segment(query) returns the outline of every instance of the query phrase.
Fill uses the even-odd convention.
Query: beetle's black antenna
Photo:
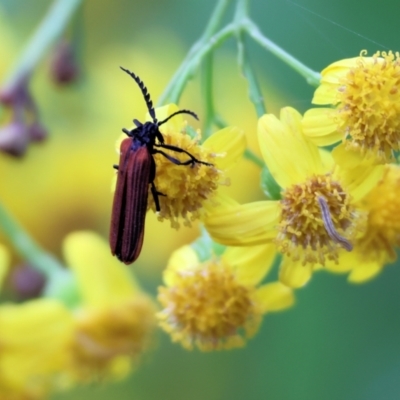
[[[162,121],[159,122],[158,125],[159,126],[165,123],[170,119],[176,115],[179,114],[184,114],[182,113],[188,114],[192,116],[197,120],[199,120],[198,116],[193,111],[187,110],[180,110],[175,112]]]
[[[142,93],[144,98],[150,115],[153,120],[154,123],[157,124],[157,121],[154,108],[150,96],[146,87],[139,77],[132,72],[120,66],[121,69],[132,77],[138,85],[141,90]]]

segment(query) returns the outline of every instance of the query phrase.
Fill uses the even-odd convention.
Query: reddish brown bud
[[[21,77],[16,81],[6,86],[0,90],[0,102],[10,109],[12,116],[12,122],[7,125],[0,127],[0,150],[17,157],[23,156],[30,142],[39,142],[44,140],[47,136],[47,131],[41,123],[38,110],[35,102],[29,91],[28,85],[29,83],[29,77]]]
[[[31,125],[27,128],[29,136],[32,141],[40,142],[47,138],[48,134],[47,130],[46,129],[43,125],[36,121]]]
[[[10,280],[11,284],[17,295],[19,299],[24,300],[33,298],[38,297],[43,289],[46,282],[45,276],[40,272],[33,268],[28,264],[21,264],[13,269],[10,276]]]
[[[51,77],[56,84],[62,85],[70,83],[74,81],[77,77],[79,73],[79,68],[75,58],[74,49],[71,43],[66,40],[62,40],[64,41],[59,42],[54,51],[53,57],[51,61],[50,68]]]
[[[28,90],[29,76],[23,76],[18,79],[14,82],[6,84],[5,86],[0,89],[0,102],[5,105],[10,107],[14,107],[23,106],[30,98],[29,92]]]
[[[0,128],[0,150],[14,156],[18,157],[22,156],[25,152],[28,145],[30,141],[29,133],[27,127],[24,123],[18,121],[14,121],[7,125]]]

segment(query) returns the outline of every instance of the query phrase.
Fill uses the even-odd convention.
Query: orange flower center
[[[131,361],[137,361],[142,352],[148,348],[151,336],[155,327],[155,321],[154,317],[155,309],[153,302],[146,296],[139,296],[117,307],[106,309],[83,309],[76,315],[76,336],[72,348],[73,361],[72,372],[80,381],[90,381],[94,376],[119,378],[129,371],[129,365]]]
[[[215,193],[220,184],[223,184],[221,177],[223,172],[219,170],[213,165],[209,166],[197,163],[191,167],[187,165],[176,165],[161,154],[155,154],[156,171],[155,184],[157,190],[165,195],[159,198],[161,211],[158,214],[158,219],[162,221],[166,219],[170,220],[172,228],[178,228],[182,222],[186,226],[191,226],[191,222],[200,218],[204,202],[212,197]],[[187,127],[183,127],[182,132],[168,131],[163,133],[165,144],[181,148],[193,155],[197,159],[212,164],[215,162],[215,154],[211,153],[200,145],[198,138],[192,139],[185,131]],[[183,163],[191,158],[184,153],[180,153],[166,149],[162,149],[163,152]],[[152,195],[149,195],[149,208],[156,210]]]
[[[160,287],[158,297],[163,309],[158,315],[161,327],[171,334],[173,340],[181,342],[185,348],[192,349],[194,345],[205,351],[243,346],[245,337],[249,337],[255,334],[261,321],[262,313],[253,300],[255,288],[244,286],[237,281],[231,269],[218,261],[211,261],[201,265],[199,269],[195,270],[177,272],[175,283],[172,287]]]
[[[338,97],[339,104],[337,117],[338,129],[344,133],[349,139],[346,143],[346,148],[358,151],[364,154],[373,154],[382,163],[390,161],[394,150],[399,150],[400,146],[400,63],[399,54],[378,52],[371,58],[365,58],[361,56],[355,68],[350,69],[346,77],[342,80],[342,84],[339,88]]]
[[[303,183],[291,186],[284,191],[281,202],[281,215],[276,242],[280,251],[289,256],[295,261],[301,260],[303,264],[309,263],[313,264],[317,263],[324,264],[326,259],[338,261],[338,250],[344,248],[349,251],[352,249],[351,241],[355,235],[358,217],[351,203],[351,197],[343,188],[340,183],[333,180],[329,174],[314,176]]]

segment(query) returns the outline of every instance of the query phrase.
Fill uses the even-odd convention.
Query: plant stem
[[[226,26],[213,36],[202,44],[198,49],[196,53],[189,59],[185,61],[180,74],[177,78],[169,96],[169,101],[173,103],[178,103],[181,95],[188,81],[192,76],[195,70],[201,61],[203,57],[207,55],[211,51],[222,44],[226,39],[233,35],[235,28],[234,24],[229,24]]]
[[[222,18],[227,8],[231,2],[233,0],[219,0],[213,12],[200,40],[206,40],[213,36],[219,27]]]
[[[175,89],[178,82],[182,85],[181,75],[185,74],[186,78],[191,75],[187,73],[187,69],[191,67],[191,60],[196,56],[200,49],[204,46],[206,42],[210,40],[217,30],[228,5],[233,0],[219,0],[205,29],[200,39],[196,42],[195,42],[185,58],[173,76],[158,100],[157,105],[159,106],[167,104],[169,102],[177,102],[182,91],[187,81],[183,81],[183,86],[180,91],[176,92]],[[171,95],[173,91],[175,95]]]
[[[11,88],[18,84],[22,79],[26,79],[34,69],[39,62],[43,57],[48,48],[63,32],[71,18],[74,12],[80,4],[82,0],[55,0],[28,43],[3,86],[7,88]]]
[[[202,85],[201,85],[203,97],[204,111],[204,115],[203,122],[204,120],[203,140],[207,139],[211,134],[212,130],[212,126],[214,122],[215,112],[213,97],[213,55],[211,51],[207,56],[204,57],[202,65]]]
[[[23,229],[12,217],[0,203],[0,227],[9,239],[22,258],[28,262],[30,266],[43,273],[46,278],[46,285],[43,291],[43,296],[60,300],[67,306],[73,308],[79,303],[80,297],[76,282],[74,277],[69,270],[65,269],[55,258],[40,247]]]
[[[237,34],[238,56],[238,63],[241,68],[242,74],[246,79],[248,83],[248,89],[250,101],[252,102],[256,110],[257,116],[260,117],[266,113],[266,108],[263,99],[262,93],[252,66],[249,60],[247,51],[244,43],[243,32],[240,30]]]
[[[312,70],[295,58],[285,51],[280,47],[270,40],[264,36],[258,27],[254,22],[247,18],[242,21],[243,27],[250,36],[258,43],[267,50],[274,54],[275,56],[283,61],[304,77],[309,84],[313,86],[318,86],[320,82],[320,74]]]
[[[265,167],[265,165],[264,161],[251,150],[248,148],[247,147],[244,153],[244,157],[252,162],[261,168]]]
[[[43,250],[23,229],[12,217],[6,210],[2,204],[0,204],[0,229],[4,232],[20,255],[36,269],[44,274],[49,279],[55,271],[63,270],[62,265],[51,255]]]

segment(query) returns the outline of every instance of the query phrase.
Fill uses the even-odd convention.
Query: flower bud
[[[44,126],[37,121],[31,125],[26,129],[28,129],[28,133],[31,140],[31,141],[40,142],[46,139],[48,135],[48,132]]]
[[[78,65],[76,61],[73,47],[69,41],[65,40],[59,42],[54,51],[50,67],[50,72],[52,80],[57,84],[62,85],[70,83],[74,81],[77,77],[79,73],[79,69]]]
[[[45,276],[40,272],[35,269],[28,264],[20,264],[12,270],[11,275],[11,284],[17,295],[19,299],[24,300],[34,298],[39,296],[46,282]]]
[[[25,124],[19,121],[13,121],[7,125],[0,128],[0,150],[13,156],[20,157],[24,154],[30,141],[30,139],[27,127]]]

